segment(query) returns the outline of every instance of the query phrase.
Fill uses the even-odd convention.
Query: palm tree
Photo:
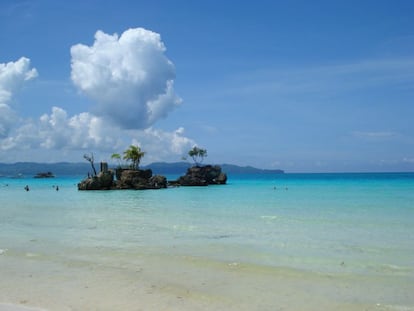
[[[116,160],[117,160],[119,169],[121,166],[121,155],[117,153],[115,153],[111,155],[111,159]]]
[[[138,169],[141,158],[145,155],[145,152],[141,151],[140,147],[138,146],[131,145],[127,150],[125,150],[123,154],[124,154],[123,159],[132,162],[131,167],[135,170],[137,170]]]
[[[202,163],[205,157],[207,157],[207,150],[205,149],[199,148],[196,146],[194,146],[188,153],[189,156],[192,157],[193,160],[197,166]]]

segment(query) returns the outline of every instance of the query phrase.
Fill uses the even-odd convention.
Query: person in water
[[[29,191],[30,190],[28,185],[27,185],[23,188],[27,191]]]

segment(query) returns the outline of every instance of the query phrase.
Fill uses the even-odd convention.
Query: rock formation
[[[216,165],[196,166],[188,168],[186,174],[175,181],[167,182],[166,176],[157,175],[153,175],[151,169],[142,170],[124,169],[108,170],[106,165],[101,166],[101,172],[95,176],[89,177],[81,181],[78,185],[78,190],[100,190],[133,189],[138,190],[167,188],[167,186],[201,186],[227,184],[227,175],[223,173],[220,166]],[[114,175],[116,175],[116,180],[114,179]]]
[[[134,189],[138,190],[153,189],[159,189],[167,187],[167,181],[166,177],[159,175],[152,175],[152,170],[149,169],[145,170],[122,170],[119,175],[119,177],[115,183],[115,189]]]
[[[100,172],[98,175],[86,178],[78,184],[78,190],[109,190],[113,188],[114,186],[114,175],[112,171],[107,171],[105,172]]]
[[[101,172],[96,176],[89,177],[85,179],[78,184],[78,190],[104,190],[127,189],[143,190],[148,189],[159,189],[168,187],[166,177],[159,175],[152,175],[152,171],[150,169],[146,170],[136,170],[124,169],[115,171],[118,179],[114,180],[114,172],[111,170]]]
[[[221,171],[221,167],[217,165],[214,166],[210,165],[204,166],[195,166],[187,169],[186,175],[179,177],[177,181],[170,182],[170,185],[175,186],[204,186],[211,185],[226,184],[227,180],[227,175]]]

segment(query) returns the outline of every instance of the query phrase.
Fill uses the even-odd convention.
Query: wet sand
[[[2,275],[0,282],[0,310],[21,311],[29,311],[28,307],[44,310],[178,310],[258,310],[262,311],[287,310],[394,310],[403,311],[414,310],[413,282],[403,276],[367,276],[348,274],[345,267],[342,274],[322,274],[306,271],[262,266],[233,262],[219,262],[197,257],[159,255],[113,254],[96,262],[92,261],[85,257],[67,259],[63,256],[44,256],[33,254],[10,254],[0,256]]]
[[[0,311],[43,311],[42,309],[29,307],[24,306],[20,305],[5,303],[0,303]]]

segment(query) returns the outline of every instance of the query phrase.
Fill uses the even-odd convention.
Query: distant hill
[[[72,163],[68,162],[50,163],[20,162],[10,164],[0,163],[0,176],[15,176],[22,175],[28,177],[33,176],[41,172],[52,172],[55,176],[87,175],[88,172],[91,172],[91,167],[89,163]],[[184,174],[191,164],[187,162],[176,162],[174,163],[158,162],[153,163],[142,167],[144,169],[151,168],[154,174],[162,174],[166,175],[171,174]],[[283,170],[274,170],[260,169],[249,166],[244,167],[230,164],[223,164],[221,165],[223,172],[230,174],[279,174],[284,173]],[[99,163],[95,163],[95,167],[99,172]]]
[[[283,174],[284,172],[283,170],[277,169],[261,169],[250,166],[240,166],[229,164],[223,164],[222,166],[221,164],[222,170],[228,174]]]
[[[89,163],[71,163],[67,162],[53,163],[47,163],[25,162],[19,162],[11,164],[0,163],[0,175],[13,177],[14,176],[22,175],[26,177],[34,176],[38,173],[45,172],[52,172],[55,176],[86,175],[90,170],[91,172],[91,167]],[[95,168],[99,169],[99,165]]]

